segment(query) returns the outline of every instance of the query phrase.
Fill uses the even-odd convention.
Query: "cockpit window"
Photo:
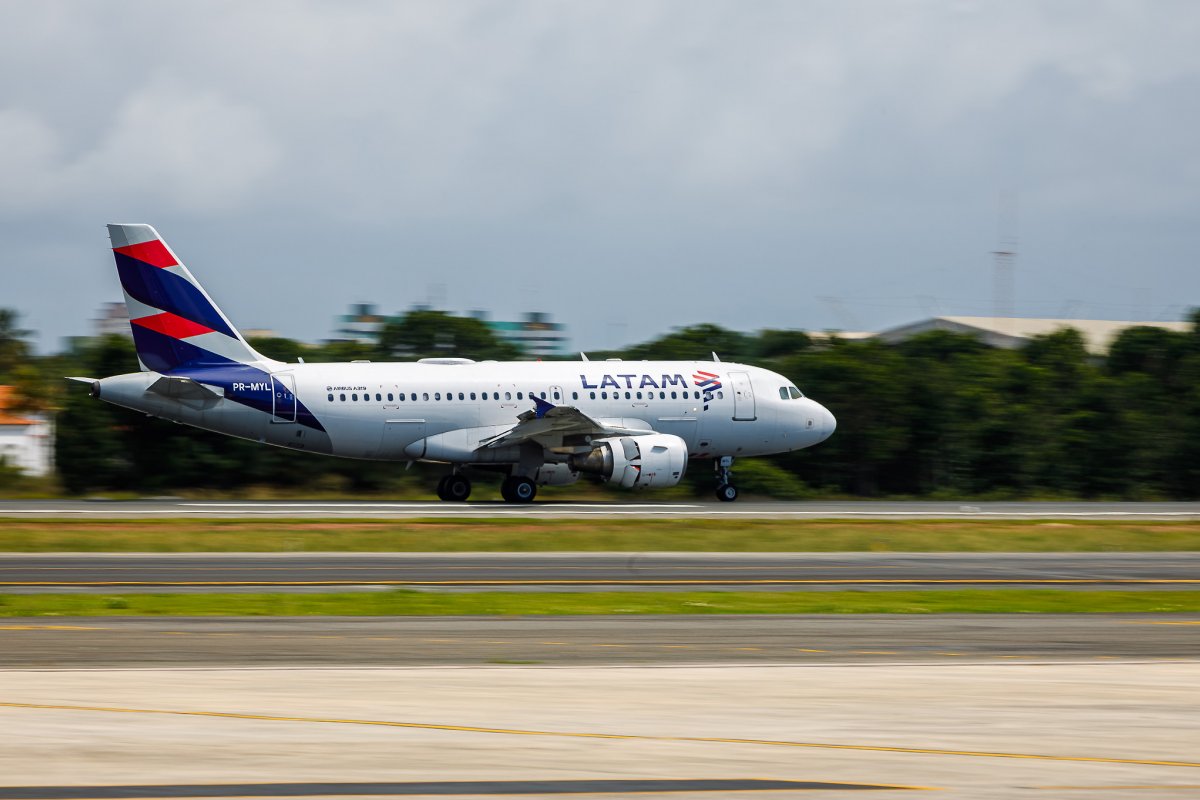
[[[789,386],[788,388],[790,395],[791,399],[799,399],[804,397],[803,393],[799,389],[794,386]]]
[[[781,399],[788,400],[789,398],[789,391],[788,387],[780,387],[779,392]]]

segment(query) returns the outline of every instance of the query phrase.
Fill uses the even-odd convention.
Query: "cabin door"
[[[751,382],[747,372],[730,372],[729,375],[734,396],[734,409],[733,420],[750,421],[756,419],[755,401]]]

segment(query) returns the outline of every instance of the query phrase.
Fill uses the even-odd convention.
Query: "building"
[[[108,302],[101,306],[97,317],[93,319],[93,334],[97,337],[109,335],[117,335],[132,337],[129,313],[125,302]]]
[[[1087,351],[1093,355],[1104,355],[1121,332],[1131,327],[1147,326],[1177,332],[1191,331],[1191,322],[1129,321],[959,316],[939,316],[903,325],[880,332],[876,336],[887,343],[897,343],[926,332],[937,330],[972,335],[991,346],[1012,349],[1022,347],[1033,338],[1067,328],[1075,328],[1082,335]]]
[[[354,341],[362,344],[373,345],[377,343],[381,332],[385,324],[395,318],[377,314],[375,305],[366,303],[351,304],[350,313],[338,317],[335,332],[335,339]]]
[[[47,416],[40,414],[14,412],[11,407],[14,399],[13,387],[0,385],[0,456],[8,466],[14,466],[26,475],[43,476],[51,472],[53,461],[53,427]]]
[[[549,357],[565,355],[567,351],[566,325],[554,322],[549,314],[544,312],[527,312],[517,321],[492,321],[484,311],[474,310],[467,315],[485,324],[499,338],[517,345],[526,355],[534,357]],[[367,345],[376,345],[385,325],[404,320],[404,315],[380,315],[373,304],[360,303],[350,306],[350,313],[338,317],[335,332],[335,339],[355,341]],[[414,306],[413,311],[425,311],[430,310],[427,306]]]
[[[483,320],[497,336],[520,347],[526,355],[537,357],[552,357],[565,355],[568,340],[565,334],[565,325],[551,321],[550,315],[543,312],[529,312],[522,315],[521,321],[511,322]]]

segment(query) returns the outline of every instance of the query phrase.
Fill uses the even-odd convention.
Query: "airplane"
[[[712,361],[595,361],[547,362],[477,362],[464,358],[426,358],[413,362],[285,363],[259,355],[247,342],[152,226],[143,224],[109,224],[108,233],[129,314],[140,372],[100,378],[70,377],[89,384],[91,396],[139,412],[223,434],[295,450],[360,459],[448,464],[450,469],[437,486],[440,500],[467,501],[472,489],[466,470],[489,469],[506,473],[500,492],[508,503],[532,503],[540,486],[572,484],[583,474],[633,490],[678,485],[692,460],[713,460],[716,496],[723,501],[737,500],[731,467],[735,458],[790,452],[826,441],[837,427],[834,415],[779,374],[749,365]]]

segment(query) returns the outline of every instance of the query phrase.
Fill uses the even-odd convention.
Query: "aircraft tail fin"
[[[142,369],[166,373],[182,367],[205,367],[268,362],[265,358],[252,349],[152,226],[141,224],[108,224],[108,231],[129,314],[136,350]]]

